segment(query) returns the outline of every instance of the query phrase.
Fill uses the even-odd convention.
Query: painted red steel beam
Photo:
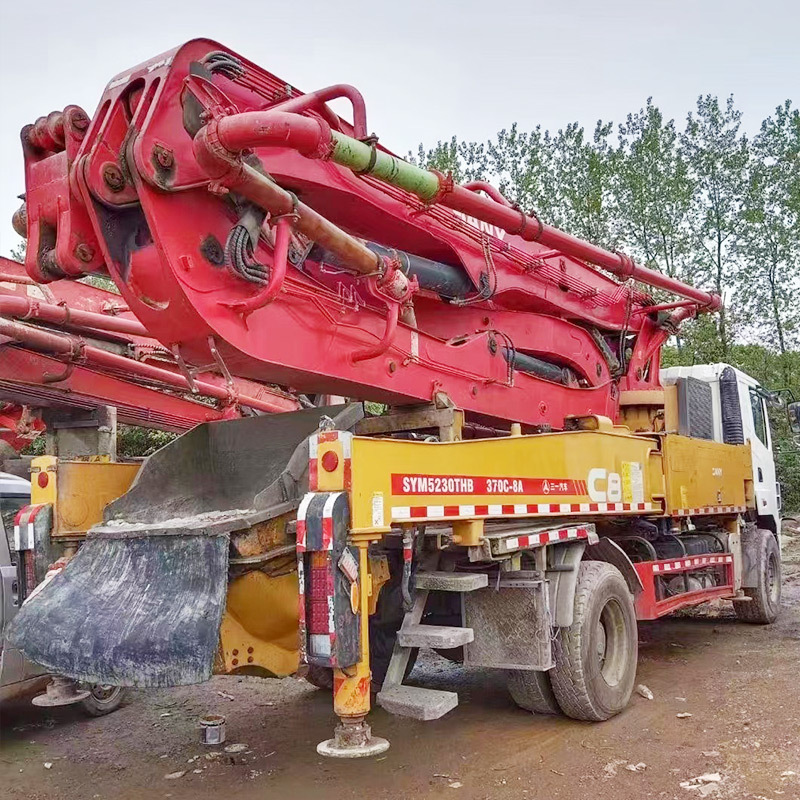
[[[733,582],[734,574],[733,555],[728,553],[707,553],[689,556],[684,556],[652,562],[636,562],[634,567],[642,583],[643,591],[636,596],[637,618],[641,620],[654,620],[685,607],[691,607],[716,598],[730,598],[734,595]],[[670,578],[688,573],[709,571],[722,577],[722,583],[711,587],[671,595],[658,600],[657,585],[658,578]]]
[[[67,334],[62,335],[10,320],[0,318],[0,335],[36,349],[74,359],[79,359],[95,366],[117,370],[126,375],[156,382],[184,392],[192,391],[188,379],[180,374],[134,360],[85,343],[81,338]],[[194,388],[202,395],[229,403],[235,403],[267,413],[297,410],[297,402],[292,398],[276,394],[267,399],[238,394],[232,389],[201,380],[194,380]]]
[[[21,296],[8,296],[0,295],[0,315],[10,316],[20,319],[35,319],[55,324],[73,326],[148,338],[148,332],[141,323],[136,320],[72,308],[64,304],[58,305],[46,303]]]
[[[623,279],[632,278],[646,284],[695,301],[706,310],[713,311],[721,308],[721,298],[651,269],[637,264],[624,254],[611,252],[565,232],[498,200],[496,196],[488,197],[477,193],[473,188],[449,184],[444,179],[433,201],[498,227],[527,241],[536,242],[555,249],[563,254],[601,267]],[[222,118],[209,124],[210,134],[207,128],[200,131],[195,141],[195,151],[201,160],[207,150],[213,150],[214,140],[231,153],[259,147],[289,147],[310,158],[329,158],[335,144],[330,127],[321,119],[271,110],[244,112]]]
[[[119,422],[177,432],[185,431],[200,423],[229,418],[231,410],[201,403],[183,396],[170,394],[161,389],[133,383],[123,376],[104,373],[84,364],[67,364],[52,356],[18,347],[4,346],[0,356],[0,395],[15,402],[35,407],[62,407],[90,409],[110,404],[117,408]]]

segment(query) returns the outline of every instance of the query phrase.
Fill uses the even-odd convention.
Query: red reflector
[[[321,462],[323,469],[329,472],[333,472],[337,469],[339,462],[339,458],[336,452],[329,450],[322,455]]]
[[[37,478],[37,482],[40,488],[45,489],[49,482],[49,476],[47,472],[43,470],[38,473]]]

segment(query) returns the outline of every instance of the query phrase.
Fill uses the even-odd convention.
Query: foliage
[[[175,439],[177,435],[169,432],[122,424],[118,426],[117,441],[117,457],[121,460],[146,457]],[[35,439],[22,451],[22,455],[37,456],[45,454],[46,438],[43,434]]]
[[[157,450],[173,441],[177,436],[173,433],[129,425],[119,425],[117,437],[117,455],[119,459],[125,459],[149,456]]]
[[[791,389],[800,400],[800,223],[800,113],[788,100],[777,108],[751,140],[742,133],[742,116],[733,98],[700,97],[682,125],[666,118],[651,99],[615,129],[610,123],[599,122],[591,132],[574,122],[553,133],[539,127],[526,131],[513,124],[485,142],[468,142],[455,137],[430,149],[420,145],[415,162],[453,174],[456,180],[488,179],[521,208],[534,209],[546,221],[596,243],[624,250],[646,265],[724,296],[725,308],[719,315],[704,315],[685,325],[674,347],[664,348],[662,365],[728,362],[748,373],[769,389]],[[786,508],[800,511],[800,451],[789,433],[783,412],[772,411],[775,453]]]

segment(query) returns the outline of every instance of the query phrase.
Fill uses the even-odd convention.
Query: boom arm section
[[[73,105],[22,130],[26,162],[26,218],[16,220],[29,238],[27,270],[39,282],[106,270],[145,329],[187,363],[206,364],[219,357],[233,375],[281,384],[303,392],[330,393],[400,405],[446,397],[476,420],[563,428],[565,417],[592,413],[617,419],[620,389],[657,389],[660,346],[686,316],[718,307],[720,299],[569,235],[518,209],[487,185],[456,186],[449,176],[417,167],[394,156],[369,135],[364,100],[354,88],[340,85],[305,94],[209,40],[194,40],[109,82],[93,120]],[[353,106],[353,126],[333,114],[324,103],[345,96]],[[633,280],[679,296],[679,302],[658,306]],[[594,267],[626,280],[621,284]]]

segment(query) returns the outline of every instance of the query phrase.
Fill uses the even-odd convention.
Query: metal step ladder
[[[402,684],[412,648],[448,649],[462,646],[474,640],[474,633],[471,628],[448,626],[424,625],[421,621],[430,591],[467,592],[483,588],[488,585],[488,576],[483,573],[460,573],[431,571],[416,573],[416,592],[413,607],[406,614],[399,630],[390,662],[381,691],[377,695],[377,703],[390,713],[424,721],[438,719],[458,705],[458,695],[454,692],[407,686]]]

